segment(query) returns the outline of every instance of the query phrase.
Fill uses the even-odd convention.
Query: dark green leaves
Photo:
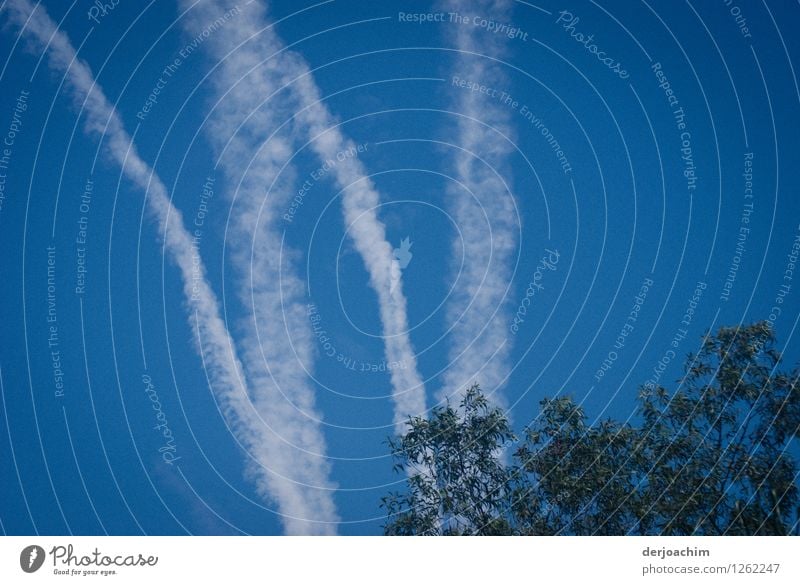
[[[434,410],[429,419],[410,418],[406,435],[389,442],[397,471],[409,474],[405,492],[388,494],[382,501],[388,513],[387,534],[486,534],[798,534],[798,466],[786,446],[800,431],[800,374],[778,372],[780,357],[773,347],[775,339],[767,323],[756,323],[747,327],[725,328],[705,337],[698,353],[687,357],[685,374],[672,393],[661,386],[639,389],[637,426],[606,420],[590,426],[584,411],[567,396],[542,400],[540,411],[519,444],[503,412],[491,406],[476,385],[466,391],[461,404]]]

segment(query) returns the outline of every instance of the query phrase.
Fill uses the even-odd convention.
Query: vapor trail
[[[386,229],[376,212],[381,197],[356,156],[338,160],[336,155],[356,147],[353,141],[343,136],[330,112],[320,100],[321,95],[304,59],[296,52],[287,50],[268,20],[264,6],[259,1],[242,6],[235,26],[226,27],[205,43],[214,59],[219,61],[218,86],[227,92],[218,107],[225,112],[224,119],[241,120],[253,113],[244,128],[250,146],[266,139],[284,114],[274,98],[263,104],[268,97],[280,90],[283,107],[293,107],[296,114],[291,128],[297,141],[301,137],[311,141],[310,147],[322,162],[334,161],[330,173],[343,193],[343,212],[349,234],[369,273],[371,286],[377,295],[385,344],[386,361],[402,363],[404,368],[392,368],[391,377],[395,406],[394,419],[397,430],[401,431],[408,416],[425,412],[425,388],[417,369],[417,360],[408,333],[407,305],[403,291],[400,266],[386,237]],[[216,0],[195,5],[189,0],[184,0],[182,5],[189,10],[188,15],[194,29],[209,25],[235,6],[232,1]],[[259,176],[251,187],[262,191],[270,185],[269,177],[275,176],[277,161],[291,146],[274,136],[263,149],[274,152],[258,153],[268,160],[263,171],[247,172]],[[282,204],[281,196],[272,192],[262,212],[265,224],[276,220],[275,214]],[[234,149],[245,141],[231,141]]]
[[[294,252],[283,244],[278,222],[292,195],[293,169],[285,164],[294,150],[285,133],[272,134],[291,111],[291,104],[283,95],[265,105],[264,73],[261,68],[251,71],[260,51],[268,50],[261,40],[255,39],[259,46],[230,51],[257,31],[255,24],[259,9],[257,4],[224,6],[211,2],[183,2],[182,27],[191,38],[202,39],[203,46],[218,62],[209,76],[214,104],[204,131],[219,158],[218,165],[226,176],[232,205],[231,219],[226,236],[236,277],[237,295],[247,310],[248,318],[243,321],[239,346],[245,371],[252,389],[257,410],[285,444],[272,460],[272,467],[298,483],[306,499],[314,499],[315,519],[326,521],[331,531],[337,518],[332,498],[334,486],[328,478],[330,469],[320,424],[321,416],[315,409],[314,385],[308,374],[314,361],[314,339],[306,309],[304,285],[293,266]]]
[[[477,381],[498,402],[502,402],[497,391],[502,387],[509,372],[509,345],[506,341],[509,321],[506,298],[517,241],[518,219],[511,191],[510,167],[507,161],[513,147],[505,137],[512,138],[509,109],[489,96],[453,86],[453,109],[458,112],[456,144],[461,148],[454,155],[455,177],[464,185],[451,187],[448,194],[454,216],[463,234],[463,266],[447,309],[447,320],[452,329],[449,367],[443,378],[439,399],[460,395],[467,386]],[[451,27],[456,48],[461,51],[456,61],[454,74],[479,84],[503,90],[509,86],[499,64],[491,59],[501,57],[505,50],[503,36],[469,24]],[[509,2],[448,0],[442,3],[445,10],[460,13],[471,24],[475,15],[498,22],[511,22]],[[453,239],[452,258],[461,258],[461,239]]]
[[[324,445],[318,432],[302,425],[294,408],[285,402],[273,402],[262,388],[258,388],[251,403],[241,365],[236,356],[233,342],[221,317],[216,296],[207,281],[204,264],[198,262],[191,235],[184,227],[181,213],[172,204],[166,187],[153,170],[139,155],[117,112],[97,84],[88,65],[78,57],[68,38],[56,25],[41,6],[34,7],[28,0],[9,0],[2,8],[28,41],[38,50],[46,51],[50,69],[64,75],[64,86],[75,107],[86,115],[85,132],[106,142],[111,158],[120,165],[125,176],[147,194],[146,200],[149,213],[157,223],[168,253],[180,271],[191,325],[198,330],[197,349],[202,355],[214,390],[229,425],[252,459],[247,463],[260,497],[277,502],[286,531],[293,534],[333,533],[337,519],[329,490],[323,489],[327,483],[327,466],[318,464],[305,468],[303,455],[286,448],[286,436],[317,454],[324,454]]]

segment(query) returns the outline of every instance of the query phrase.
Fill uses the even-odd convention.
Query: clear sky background
[[[381,196],[376,212],[401,267],[410,342],[429,408],[439,402],[455,370],[479,381],[488,362],[501,376],[484,385],[520,430],[536,416],[541,398],[566,392],[582,403],[591,419],[634,417],[637,388],[651,379],[673,389],[685,355],[696,350],[705,330],[770,318],[789,366],[796,363],[800,288],[790,254],[800,231],[798,41],[799,5],[789,2],[517,2],[463,12],[465,23],[452,22],[448,5],[337,0],[329,2],[269,2],[264,33],[303,59],[326,107]],[[89,113],[77,107],[67,78],[21,30],[6,1],[0,7],[0,292],[0,530],[6,534],[279,534],[288,530],[280,501],[253,472],[234,421],[222,414],[213,373],[198,353],[181,277],[158,224],[146,210],[145,191],[122,173],[110,140],[85,131]],[[253,308],[236,272],[240,251],[256,247],[265,260],[251,271],[282,289],[284,275],[301,286],[286,293],[303,314],[269,313],[264,359],[305,380],[315,407],[291,406],[300,416],[283,421],[292,433],[315,427],[321,436],[329,483],[309,488],[333,500],[340,534],[380,534],[383,521],[380,497],[402,486],[403,477],[393,472],[387,444],[396,414],[379,299],[342,207],[346,195],[309,141],[307,124],[288,89],[273,95],[256,84],[226,95],[229,72],[220,62],[238,63],[240,48],[221,60],[219,50],[242,29],[249,6],[204,37],[204,15],[187,3],[121,1],[109,11],[87,1],[42,3],[119,114],[141,157],[162,180],[187,229],[202,219],[198,251],[239,357],[260,350],[247,333]],[[275,210],[260,219],[275,237],[247,240],[237,227],[246,194]],[[246,163],[262,147],[286,165],[274,184],[262,184]],[[453,347],[470,334],[481,343],[502,339],[502,349],[489,360],[480,350],[453,365]],[[292,60],[256,51],[266,80],[279,73],[293,80]],[[466,224],[458,208],[474,188],[488,221]],[[495,172],[462,174],[466,146]],[[304,458],[299,456],[288,480],[303,482]],[[272,446],[292,462],[293,445]],[[441,16],[419,23],[400,13]],[[487,278],[468,283],[477,265]]]

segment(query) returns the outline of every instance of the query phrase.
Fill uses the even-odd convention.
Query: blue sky
[[[541,398],[567,392],[582,402],[591,418],[634,416],[636,389],[653,377],[672,388],[683,360],[708,328],[770,318],[789,364],[797,363],[798,288],[786,273],[800,228],[796,137],[800,99],[795,71],[797,6],[786,3],[464,3],[375,3],[340,0],[325,3],[273,2],[262,12],[259,3],[123,2],[104,13],[91,2],[44,2],[21,34],[27,2],[5,2],[0,11],[0,112],[2,204],[0,208],[0,366],[2,383],[0,529],[7,534],[182,534],[381,533],[380,498],[403,481],[392,469],[386,440],[411,408],[429,408],[470,380],[480,380],[520,429],[534,417]],[[206,294],[191,300],[192,270],[200,261]],[[65,69],[72,50],[84,64]],[[426,23],[408,15],[444,15]]]

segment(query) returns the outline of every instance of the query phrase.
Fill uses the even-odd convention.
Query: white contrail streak
[[[314,388],[307,372],[313,367],[315,341],[304,301],[304,284],[291,267],[291,250],[283,245],[276,224],[288,206],[292,193],[293,175],[290,166],[281,170],[293,151],[290,142],[282,135],[270,136],[286,114],[285,102],[272,101],[262,108],[266,95],[261,70],[249,72],[257,55],[244,49],[228,55],[229,51],[255,32],[253,15],[256,5],[220,9],[217,4],[186,2],[181,24],[187,33],[202,42],[220,60],[210,76],[216,102],[205,130],[212,145],[219,155],[219,165],[227,177],[233,206],[232,221],[227,233],[233,264],[238,274],[238,295],[248,311],[239,345],[245,370],[252,389],[256,406],[266,422],[285,442],[281,457],[272,460],[272,468],[304,485],[308,496],[315,492],[316,519],[335,522],[336,515],[331,496],[334,487],[328,479],[330,465],[325,457],[325,446],[314,402]],[[197,31],[214,31],[199,36]]]
[[[456,143],[461,149],[455,154],[455,176],[464,185],[449,189],[453,216],[463,232],[463,266],[447,309],[448,324],[452,326],[449,368],[444,376],[438,399],[456,397],[475,381],[499,403],[503,402],[498,392],[509,374],[508,313],[506,299],[519,226],[511,189],[508,158],[514,148],[504,136],[512,138],[508,108],[488,96],[453,86],[455,110],[460,114],[457,121],[458,133]],[[498,58],[504,53],[503,36],[471,25],[453,26],[455,46],[459,51],[455,73],[478,84],[498,88],[508,87],[498,63],[486,57]],[[511,22],[508,2],[449,0],[444,3],[444,10],[461,13],[471,24],[475,15],[498,22]],[[462,257],[461,240],[453,241],[453,258]]]
[[[292,442],[316,454],[314,460],[319,461],[325,449],[318,431],[303,425],[295,408],[284,401],[273,402],[272,396],[256,395],[251,403],[240,363],[236,357],[233,342],[220,315],[217,299],[206,279],[203,263],[198,264],[191,236],[184,226],[181,214],[172,204],[166,187],[139,155],[117,112],[96,83],[88,65],[79,59],[67,36],[59,30],[41,6],[34,8],[28,0],[11,0],[3,6],[10,19],[30,42],[40,50],[46,50],[50,68],[65,75],[65,87],[75,107],[85,114],[85,131],[105,141],[112,159],[121,165],[124,175],[134,184],[145,191],[149,211],[157,223],[164,238],[166,250],[180,270],[191,324],[198,330],[197,343],[222,410],[235,435],[250,455],[249,470],[260,496],[276,502],[287,532],[292,534],[333,533],[338,518],[326,486],[327,467],[318,463],[306,469],[302,450],[287,448],[286,442]],[[310,409],[311,405],[306,401],[301,407]]]
[[[274,99],[259,107],[271,95],[282,88],[281,103],[293,103],[296,113],[292,131],[311,140],[310,146],[322,162],[334,161],[330,172],[342,194],[345,221],[356,250],[360,253],[370,276],[370,284],[377,294],[384,337],[387,362],[398,362],[405,367],[392,369],[391,376],[395,406],[394,420],[398,431],[403,431],[407,416],[425,413],[425,388],[417,368],[417,360],[409,337],[406,301],[402,287],[400,266],[386,237],[386,228],[376,213],[380,197],[372,181],[368,179],[362,163],[353,156],[337,159],[338,154],[357,148],[353,142],[343,136],[330,112],[320,101],[320,93],[303,58],[295,52],[287,50],[266,18],[265,9],[258,1],[243,6],[234,26],[227,27],[204,43],[219,64],[222,76],[219,87],[227,92],[219,106],[232,121],[253,114],[246,124],[251,141],[265,140],[275,126],[277,106]],[[190,0],[184,0],[183,5],[190,11],[186,14],[195,31],[212,23],[231,10],[233,2],[218,0],[193,5]],[[268,153],[259,155],[269,160],[266,170],[254,173],[263,179],[255,182],[262,192],[270,186],[267,178],[274,175],[278,157]],[[270,202],[262,212],[267,214],[266,222],[275,221],[276,206]],[[265,145],[265,150],[283,150],[282,147]]]
[[[386,227],[377,215],[380,197],[373,183],[367,176],[362,163],[351,155],[335,165],[332,172],[338,185],[343,191],[342,203],[346,225],[355,247],[361,256],[370,276],[370,284],[377,294],[384,339],[387,363],[395,362],[404,365],[391,371],[391,380],[395,405],[394,418],[396,432],[403,433],[408,416],[424,415],[426,408],[425,387],[418,370],[416,356],[408,333],[407,302],[403,291],[400,266],[386,237]],[[328,110],[319,102],[320,94],[309,74],[298,79],[294,85],[305,108],[299,111],[298,119],[306,123],[311,137],[315,138],[311,145],[321,160],[337,160],[337,153],[351,151],[357,146],[350,140],[345,138],[335,124]]]

